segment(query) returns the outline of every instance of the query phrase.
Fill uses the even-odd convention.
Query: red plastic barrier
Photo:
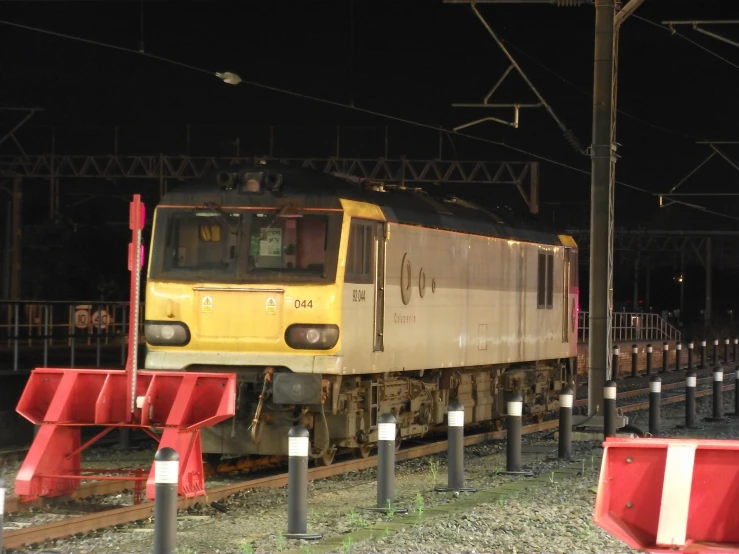
[[[739,440],[647,439],[608,438],[604,443],[604,452],[594,516],[595,523],[612,535],[634,548],[656,553],[714,553],[739,552]]]

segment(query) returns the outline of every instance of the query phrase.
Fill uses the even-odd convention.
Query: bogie
[[[284,454],[285,438],[291,423],[299,423],[310,430],[312,446],[311,455],[317,465],[330,465],[340,450],[365,458],[377,444],[378,436],[377,418],[384,413],[392,413],[397,420],[396,448],[400,448],[402,441],[445,431],[448,403],[455,398],[465,407],[465,426],[502,429],[506,411],[506,400],[511,393],[518,392],[524,397],[523,415],[536,423],[559,410],[558,395],[566,385],[559,361],[514,368],[487,367],[459,370],[447,368],[426,372],[423,377],[394,373],[385,380],[382,376],[366,375],[347,377],[328,376],[324,381],[324,406],[279,406],[266,402],[260,422],[259,443],[253,443],[251,433],[240,439],[233,438],[233,429],[248,429],[255,424],[255,410],[262,387],[243,384],[237,419],[204,431],[205,451],[269,455]],[[270,397],[271,390],[267,387],[265,396]]]

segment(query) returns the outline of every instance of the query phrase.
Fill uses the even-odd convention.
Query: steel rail
[[[19,495],[6,498],[4,512],[6,515],[26,511],[34,508],[41,509],[48,505],[77,499],[113,494],[126,489],[132,489],[136,486],[134,481],[121,478],[120,480],[86,483],[79,486],[73,493],[57,497],[41,497],[28,501],[21,502]]]
[[[649,408],[649,401],[638,403],[622,407],[621,411],[625,413],[636,411],[645,410]],[[661,405],[665,405],[680,402],[685,400],[685,394],[678,394],[661,398]],[[714,393],[712,387],[700,391],[696,391],[696,397],[708,396]],[[721,388],[724,393],[735,389],[735,384],[725,385]]]
[[[3,536],[3,546],[8,549],[64,538],[72,535],[145,519],[153,515],[154,503],[148,502],[142,504],[124,507],[48,523],[5,532]],[[205,501],[203,497],[189,498],[179,498],[178,509],[183,510],[197,503],[208,503],[222,499],[250,488],[274,488],[287,486],[287,473],[282,473],[277,475],[257,478],[207,490]],[[377,455],[361,459],[349,460],[328,466],[314,467],[309,470],[309,480],[323,479],[354,471],[369,469],[377,465]],[[448,447],[447,440],[424,445],[414,446],[396,452],[396,461],[400,462],[446,451]],[[482,433],[465,437],[464,444],[468,446],[478,444],[488,440],[504,438],[506,434],[505,430]],[[557,419],[527,426],[522,431],[527,434],[552,429],[558,425]]]
[[[649,394],[650,390],[648,387],[643,389],[638,389],[617,393],[617,399],[622,399]],[[663,384],[660,390],[665,391],[683,387],[685,386],[685,381],[683,380],[673,383]],[[712,377],[705,377],[703,378],[697,379],[696,384],[704,384],[712,382]],[[580,406],[587,405],[587,399],[579,399],[574,402],[572,406]]]
[[[153,515],[154,503],[147,502],[142,504],[124,507],[48,523],[5,532],[3,536],[3,546],[7,549],[20,548],[26,545],[64,538],[80,533],[84,533],[149,518]],[[247,489],[260,488],[275,488],[287,486],[287,472],[276,475],[257,478],[211,489],[206,492],[206,497],[180,498],[178,502],[178,510],[183,510],[197,503],[208,503],[226,498]],[[350,460],[327,466],[310,468],[308,476],[310,480],[320,480],[354,471],[359,471],[375,467],[377,463],[377,455],[361,459]],[[406,448],[396,453],[396,461],[400,462],[446,451],[448,447],[447,440],[442,440],[434,443]],[[487,440],[505,438],[507,430],[485,432],[465,437],[463,445],[468,446],[479,444]],[[525,426],[522,430],[522,434],[530,434],[557,428],[560,423],[555,419]],[[650,403],[643,402],[621,407],[621,411],[625,413],[647,409]],[[661,400],[661,404],[672,404],[685,399],[685,394],[669,396]],[[712,394],[711,388],[696,392],[696,398]],[[722,386],[724,392],[735,389],[735,384]]]
[[[7,514],[23,512],[33,508],[42,509],[47,505],[94,496],[99,496],[116,493],[135,486],[135,482],[130,480],[123,479],[112,481],[87,483],[82,485],[71,494],[52,498],[40,497],[30,501],[21,502],[20,497],[16,496],[8,497],[5,503],[5,513]],[[620,399],[649,394],[649,388],[621,392],[617,397]],[[685,386],[683,381],[663,385],[661,390],[665,391]],[[494,436],[487,434],[468,436],[469,439],[480,436],[486,436],[490,438],[504,438],[506,431],[496,431]],[[697,379],[697,384],[705,384],[712,381],[712,377]],[[587,405],[587,398],[574,401],[574,406]],[[527,426],[523,431],[527,433],[538,432],[535,430],[528,430]],[[471,442],[464,445],[477,444],[477,442]],[[542,430],[550,429],[550,427],[539,429]],[[643,407],[648,409],[648,403]]]

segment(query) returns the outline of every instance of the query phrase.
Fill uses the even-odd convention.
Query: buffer
[[[125,370],[38,368],[32,371],[17,408],[18,413],[40,427],[16,478],[15,492],[24,502],[40,497],[62,496],[73,493],[82,480],[100,479],[146,481],[146,496],[152,501],[155,496],[154,469],[150,469],[149,476],[111,475],[117,470],[86,470],[81,467],[81,452],[114,429],[127,428],[140,429],[159,442],[159,448],[173,447],[180,456],[179,494],[189,498],[205,495],[205,475],[202,460],[200,429],[222,422],[235,414],[236,374],[153,371],[139,371],[137,366],[139,339],[139,301],[144,252],[141,235],[145,222],[144,206],[139,195],[135,195],[130,207],[129,224],[134,239],[129,246],[128,265],[131,275],[128,357]],[[100,426],[104,429],[86,443],[81,444],[81,429],[88,426]]]

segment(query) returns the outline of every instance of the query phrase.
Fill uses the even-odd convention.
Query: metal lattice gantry
[[[272,161],[356,177],[412,184],[482,184],[515,185],[532,213],[538,213],[539,162],[475,161],[334,157],[299,157],[281,158],[237,156],[227,157],[170,156],[161,154],[138,156],[108,155],[56,155],[0,156],[0,175],[56,181],[62,178],[143,179],[159,180],[161,194],[165,193],[168,180],[184,181],[201,178],[207,172],[232,165],[254,163],[259,160]]]
[[[617,229],[614,233],[613,251],[623,256],[649,258],[651,264],[655,267],[663,263],[672,264],[676,256],[687,256],[705,267],[706,250],[711,243],[715,266],[739,267],[739,231],[717,230],[696,230],[692,231],[676,230],[657,230]],[[572,229],[568,231],[578,244],[581,262],[587,263],[590,252],[590,235],[588,230]]]

